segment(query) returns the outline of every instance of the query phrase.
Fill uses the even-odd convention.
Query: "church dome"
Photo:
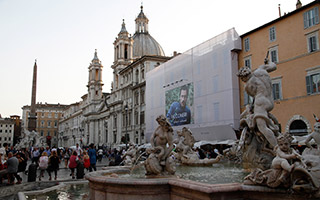
[[[133,40],[133,58],[138,58],[147,55],[165,56],[164,52],[162,48],[158,42],[149,34],[148,29],[148,19],[143,12],[143,6],[141,6],[141,11],[135,21],[136,23],[136,31],[132,38]]]
[[[133,37],[133,58],[141,57],[145,55],[152,55],[165,56],[164,52],[162,48],[158,42],[148,33],[135,33]]]

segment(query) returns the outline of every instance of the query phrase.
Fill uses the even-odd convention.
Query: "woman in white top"
[[[47,152],[44,151],[39,159],[39,166],[40,170],[39,181],[41,181],[41,179],[44,175],[44,171],[48,168],[48,159]]]

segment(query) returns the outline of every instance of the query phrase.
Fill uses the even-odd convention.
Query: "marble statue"
[[[239,143],[239,150],[242,149],[243,153],[242,161],[250,165],[255,165],[247,167],[255,167],[259,166],[261,168],[266,169],[270,168],[271,161],[275,155],[274,154],[273,149],[277,144],[276,136],[279,134],[278,121],[270,112],[273,109],[274,105],[272,94],[272,84],[271,79],[268,73],[276,70],[276,64],[269,61],[267,57],[266,57],[263,65],[259,66],[253,73],[249,67],[242,67],[237,74],[244,83],[245,81],[245,91],[253,98],[253,102],[249,105],[247,105],[245,110],[240,116],[240,124],[243,129]]]
[[[209,159],[207,158],[203,159],[199,159],[199,158],[196,152],[192,149],[195,142],[195,140],[191,132],[188,128],[184,127],[183,127],[181,131],[178,130],[177,133],[178,137],[173,141],[176,145],[175,149],[175,153],[173,153],[174,157],[178,160],[177,161],[184,165],[196,165],[194,166],[203,165],[211,165],[215,163],[219,162],[222,156],[218,155],[216,159]]]
[[[293,139],[288,132],[282,135],[278,136],[277,140],[278,144],[275,148],[276,156],[272,161],[271,168],[264,171],[258,168],[256,169],[250,174],[245,178],[245,184],[255,184],[266,185],[273,188],[280,187],[278,186],[289,187],[290,185],[290,176],[292,171],[294,167],[293,160],[302,160],[302,157],[294,149],[290,148],[291,142]]]
[[[23,137],[19,143],[15,145],[16,149],[18,149],[32,147],[36,146],[39,147],[46,146],[45,137],[43,136],[39,137],[37,132],[33,131],[29,131],[25,129],[23,133]]]
[[[137,148],[134,144],[130,144],[128,149],[124,155],[123,154],[124,165],[127,166],[131,166],[136,162],[137,154]]]
[[[244,184],[251,185],[262,185],[267,186],[273,188],[286,188],[290,189],[294,192],[303,194],[307,194],[313,197],[319,198],[320,196],[320,150],[313,148],[307,148],[303,151],[302,155],[298,154],[293,148],[290,148],[292,138],[289,133],[279,135],[277,139],[278,144],[275,148],[276,156],[273,160],[270,169],[264,170],[257,168],[245,178]]]
[[[174,159],[170,156],[173,149],[173,130],[170,124],[164,115],[159,115],[156,120],[159,125],[152,135],[150,141],[152,147],[146,150],[149,155],[145,162],[146,175],[173,175],[176,171]]]
[[[317,145],[317,148],[320,149],[320,122],[316,122],[314,125],[314,130],[307,138],[305,142],[306,146],[310,148],[312,148],[312,147],[309,142],[313,139]]]

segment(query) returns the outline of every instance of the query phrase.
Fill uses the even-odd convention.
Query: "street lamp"
[[[128,144],[127,138],[128,140],[127,135],[127,130],[128,116],[127,115],[128,111],[128,107],[126,104],[125,107],[124,106],[126,116],[125,123],[125,130],[126,128],[125,133],[125,139],[126,151],[127,149],[127,142]]]

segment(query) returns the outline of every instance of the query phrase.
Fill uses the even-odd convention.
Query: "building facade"
[[[149,20],[143,12],[143,8],[141,5],[141,11],[135,20],[136,28],[134,35],[130,35],[126,28],[124,20],[122,21],[121,29],[114,42],[114,61],[111,67],[113,70],[113,81],[111,87],[111,93],[102,93],[102,71],[103,67],[98,57],[96,51],[89,68],[88,93],[82,96],[82,100],[78,103],[72,104],[69,108],[65,110],[65,116],[60,120],[59,133],[59,146],[69,146],[77,144],[87,145],[93,143],[100,146],[105,145],[110,147],[130,143],[141,144],[145,142],[145,107],[146,73],[171,58],[165,56],[162,48],[154,38],[150,35],[148,27]]]
[[[56,146],[57,148],[58,142],[58,136],[59,120],[63,117],[65,108],[68,106],[60,104],[37,103],[35,106],[37,119],[36,120],[36,131],[39,135],[40,138],[42,136],[46,138],[46,141],[49,146]],[[23,130],[27,129],[28,121],[28,115],[29,117],[31,107],[28,105],[26,105],[22,107],[23,112],[22,117],[22,130]]]
[[[304,135],[312,132],[315,121],[313,115],[320,115],[320,75],[320,62],[319,39],[319,32],[320,28],[319,21],[319,15],[320,1],[317,0],[305,6],[301,6],[298,1],[296,10],[284,15],[245,34],[241,35],[242,45],[242,50],[239,54],[239,68],[243,66],[248,66],[253,70],[262,65],[267,53],[270,60],[277,64],[277,70],[271,73],[273,89],[274,108],[271,112],[276,116],[281,126],[281,131],[290,133],[294,135]],[[245,94],[243,82],[240,81],[240,103],[242,112],[252,98]]]
[[[230,29],[196,46],[147,73],[147,83],[146,122],[146,136],[148,140],[153,132],[158,126],[156,119],[159,115],[165,115],[172,125],[174,130],[180,130],[184,127],[189,128],[196,140],[222,141],[230,139],[235,140],[236,136],[234,130],[239,128],[240,111],[239,100],[239,90],[238,79],[236,75],[238,68],[238,53],[241,48],[241,40],[235,29]]]
[[[2,148],[3,146],[3,144],[6,143],[9,145],[7,146],[13,146],[14,138],[14,133],[15,121],[13,119],[7,118],[0,118],[0,144]]]
[[[20,116],[16,115],[11,115],[10,118],[11,119],[13,120],[15,124],[14,125],[14,138],[13,145],[17,144],[21,137],[21,129],[22,119],[21,121]]]

